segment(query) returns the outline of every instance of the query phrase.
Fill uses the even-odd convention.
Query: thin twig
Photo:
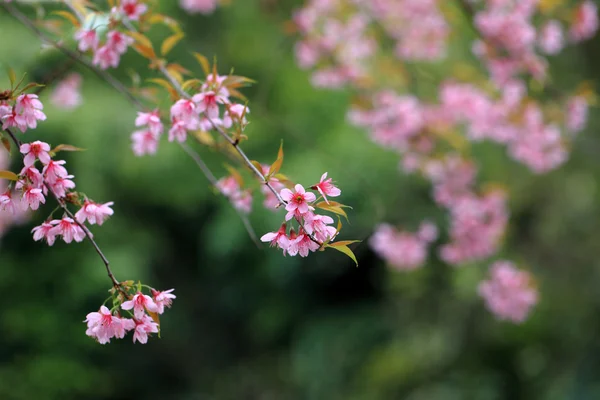
[[[84,232],[87,238],[92,245],[104,264],[107,271],[108,275],[112,282],[114,287],[123,293],[127,298],[127,293],[122,288],[120,283],[116,278],[111,269],[109,261],[93,238],[93,235],[89,229],[83,224],[79,222],[68,208],[64,200],[58,196],[56,194],[44,181],[43,183],[45,187],[53,196],[59,205],[64,211]],[[22,142],[18,140],[11,130],[8,128],[5,130],[9,135],[17,148],[17,152],[20,149]]]
[[[97,75],[97,76],[106,81],[116,89],[128,98],[128,100],[139,108],[144,108],[142,103],[120,82],[110,74],[97,68],[88,60],[79,53],[73,51],[65,47],[61,44],[53,40],[47,36],[29,19],[12,5],[7,3],[2,3],[2,5],[6,11],[18,20],[33,32],[46,43],[56,48],[68,57],[84,65]]]
[[[204,162],[198,153],[185,143],[179,143],[183,150],[193,159],[204,174],[214,187],[218,190],[217,183],[218,183],[217,179],[212,172]],[[258,248],[262,248],[261,242],[259,240],[246,215],[242,211],[235,207],[235,205],[230,202],[230,203],[242,221],[250,237]]]

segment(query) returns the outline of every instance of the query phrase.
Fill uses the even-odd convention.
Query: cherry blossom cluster
[[[490,277],[480,283],[478,288],[479,294],[484,300],[487,307],[498,319],[511,321],[515,323],[521,323],[526,320],[531,309],[538,301],[538,294],[531,275],[527,271],[519,270],[512,262],[503,260],[494,262],[490,268]]]
[[[217,182],[216,187],[223,195],[229,199],[236,209],[246,214],[250,213],[252,206],[252,195],[250,189],[242,189],[243,182],[240,182],[239,178],[233,175],[221,179]]]
[[[413,233],[404,231],[399,231],[389,224],[381,224],[375,228],[375,232],[370,240],[370,244],[373,250],[392,267],[398,270],[405,271],[413,270],[423,266],[427,258],[428,249],[429,245],[437,239],[437,228],[432,222],[423,222],[419,227],[417,232]]]
[[[84,321],[87,325],[86,335],[95,339],[98,343],[103,344],[110,343],[111,338],[122,339],[128,331],[133,331],[133,343],[138,343],[146,344],[151,333],[159,333],[160,328],[158,315],[163,314],[166,308],[170,308],[176,296],[171,293],[175,290],[158,291],[149,287],[150,295],[144,294],[142,284],[134,286],[126,286],[119,291],[114,291],[113,295],[100,307],[99,311],[88,313]],[[104,304],[111,298],[114,306],[110,309]]]
[[[335,239],[338,233],[338,229],[332,225],[335,219],[327,215],[315,213],[315,207],[325,210],[333,210],[327,206],[339,203],[330,202],[327,196],[336,197],[341,195],[341,190],[334,185],[332,179],[327,177],[325,172],[318,183],[310,187],[315,193],[306,190],[301,184],[294,185],[293,189],[284,188],[280,191],[279,195],[285,204],[286,215],[285,220],[278,231],[265,234],[261,237],[261,241],[266,242],[282,250],[284,255],[288,254],[292,256],[300,255],[302,257],[307,257],[309,253],[319,250],[323,244],[327,244]],[[292,226],[288,229],[288,224],[293,225],[291,221],[295,221],[298,225],[296,229]],[[320,198],[324,201],[319,203]]]
[[[93,51],[93,64],[102,69],[114,68],[118,67],[122,55],[126,53],[127,49],[134,41],[132,38],[117,30],[111,30],[106,33],[106,37],[104,43],[100,45],[100,28],[93,27],[88,29],[82,28],[75,33],[75,38],[78,42],[78,49],[83,52]],[[129,16],[123,9],[124,15]]]
[[[487,140],[504,146],[512,159],[525,165],[535,173],[544,173],[560,166],[568,159],[570,142],[586,127],[589,103],[593,97],[584,85],[564,93],[551,86],[549,75],[549,60],[567,46],[594,37],[599,27],[596,5],[590,0],[580,0],[571,4],[533,0],[456,0],[450,5],[438,0],[376,0],[307,0],[306,5],[294,14],[293,21],[301,37],[296,46],[296,54],[299,67],[312,70],[312,82],[315,86],[333,88],[346,87],[355,90],[356,101],[347,114],[351,124],[367,129],[372,140],[388,150],[396,151],[402,157],[401,168],[406,173],[418,173],[432,183],[434,201],[449,212],[449,241],[439,247],[439,255],[446,262],[455,265],[484,260],[495,254],[500,246],[508,223],[507,194],[500,189],[481,190],[476,179],[478,167],[468,154],[470,143]],[[392,265],[402,264],[392,249],[398,235],[388,224],[379,226],[371,242],[372,248]],[[448,45],[461,46],[465,39],[465,20],[456,16],[458,10],[467,18],[473,40],[467,44],[478,61],[446,59]],[[433,68],[431,78],[413,75],[427,69],[427,62],[445,62],[451,75],[436,79],[439,74]],[[421,82],[428,79],[426,95],[420,90]],[[462,34],[450,34],[455,29]]]
[[[380,47],[378,36],[384,34],[395,42],[395,52],[399,57],[409,60],[437,60],[445,55],[449,30],[448,25],[435,0],[353,0],[349,1],[337,0],[309,0],[305,7],[294,13],[294,21],[303,38],[296,46],[296,53],[299,65],[304,68],[316,68],[311,80],[315,86],[335,88],[348,84],[361,86],[364,80],[370,80],[371,66],[373,57]]]

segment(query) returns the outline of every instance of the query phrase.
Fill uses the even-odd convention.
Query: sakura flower
[[[381,224],[376,229],[374,234],[370,240],[371,248],[393,268],[403,271],[410,271],[421,267],[425,262],[427,258],[427,246],[428,242],[422,239],[418,234],[402,231],[398,231],[389,224]]]
[[[13,214],[18,211],[22,210],[23,204],[20,198],[13,198],[12,193],[8,188],[0,197],[0,209],[7,211]]]
[[[85,232],[80,226],[76,224],[74,220],[68,217],[65,217],[60,220],[53,220],[49,223],[55,226],[47,233],[56,236],[61,235],[63,239],[66,243],[71,243],[74,239],[77,243],[83,241],[86,236]]]
[[[243,213],[247,214],[251,212],[252,204],[253,199],[250,190],[243,190],[245,191],[240,191],[236,193],[230,198],[234,207]]]
[[[156,134],[149,130],[140,130],[132,133],[131,137],[132,141],[132,150],[136,156],[142,156],[148,154],[156,154],[158,147],[158,138]]]
[[[146,12],[148,8],[146,4],[141,3],[136,0],[122,0],[119,10],[129,19],[133,21],[139,20],[139,17]]]
[[[68,110],[73,109],[80,105],[82,101],[80,89],[82,79],[80,74],[72,73],[60,82],[57,85],[51,95],[50,99],[53,104],[57,107]]]
[[[119,55],[123,54],[127,51],[127,47],[132,44],[133,44],[134,40],[130,37],[118,31],[114,30],[107,33],[107,40],[105,46],[108,47]]]
[[[243,125],[247,123],[245,116],[250,112],[248,108],[241,104],[231,104],[227,109],[224,117],[222,122],[224,127],[228,129],[232,126],[235,121],[239,122]]]
[[[160,118],[159,112],[156,110],[148,113],[142,112],[138,112],[138,115],[135,121],[135,126],[138,127],[143,126],[147,126],[150,131],[156,135],[162,134],[163,130],[163,125]]]
[[[114,49],[108,45],[104,45],[98,49],[95,53],[92,61],[93,65],[97,66],[101,69],[107,69],[110,67],[116,68],[118,65],[120,60],[120,56],[118,52]]]
[[[67,169],[62,166],[67,162],[63,160],[56,161],[52,160],[43,168],[42,173],[49,184],[54,183],[57,179],[64,178],[68,175]]]
[[[306,192],[303,186],[297,183],[294,188],[296,192],[293,192],[289,189],[286,188],[280,191],[280,196],[287,202],[286,209],[288,212],[286,215],[286,221],[290,220],[294,215],[296,211],[301,215],[306,213],[309,211],[309,207],[308,203],[314,202],[316,200],[316,196],[310,192]]]
[[[286,223],[283,223],[280,228],[277,232],[271,232],[267,233],[259,239],[263,242],[270,242],[270,246],[276,246],[282,250],[286,251],[290,243],[290,241],[287,236],[287,227]]]
[[[200,111],[194,101],[187,99],[181,99],[174,103],[170,110],[171,118],[174,126],[176,122],[180,122],[184,128],[191,130],[198,129],[199,121],[199,115]]]
[[[332,178],[327,178],[327,171],[322,176],[319,183],[310,188],[314,190],[318,190],[328,204],[329,202],[326,196],[336,197],[341,195],[341,190],[335,186],[332,182]]]
[[[93,312],[88,314],[85,321],[87,325],[86,335],[94,338],[101,344],[109,343],[112,337],[123,338],[126,331],[133,329],[135,325],[131,319],[123,319],[116,316],[112,315],[109,309],[103,305],[100,308],[99,312]]]
[[[83,205],[81,209],[75,214],[75,218],[78,222],[83,223],[87,220],[91,225],[95,224],[102,225],[105,220],[115,212],[110,207],[115,203],[111,202],[100,204],[96,203],[89,200],[85,200]]]
[[[496,261],[490,268],[490,278],[481,282],[478,289],[479,295],[485,300],[487,308],[500,320],[507,320],[516,323],[522,323],[527,317],[532,307],[537,303],[538,299],[537,291],[532,285],[532,280],[531,276],[528,272],[518,270],[511,261]]]
[[[552,20],[548,22],[541,28],[538,40],[540,48],[546,53],[552,55],[559,53],[562,49],[564,45],[564,37],[561,25],[558,21]]]
[[[217,189],[226,197],[231,197],[235,195],[239,191],[240,187],[239,183],[234,176],[230,176],[219,179],[216,184]]]
[[[150,333],[158,333],[158,325],[153,319],[146,315],[141,316],[143,317],[135,319],[135,328],[133,336],[133,340],[134,344],[137,341],[143,344],[146,344]]]
[[[35,141],[29,144],[25,143],[20,146],[20,151],[24,156],[24,163],[26,167],[32,166],[35,162],[38,158],[43,164],[47,164],[51,161],[51,157],[48,153],[51,149],[49,144],[44,142],[39,141]]]
[[[172,293],[175,289],[171,289],[164,291],[157,291],[153,289],[152,292],[153,299],[157,307],[157,314],[163,314],[165,307],[170,308],[172,303],[172,299],[174,299],[177,297]]]
[[[334,223],[334,221],[330,216],[316,214],[309,212],[304,215],[304,227],[307,233],[313,235],[318,241],[323,242],[331,240],[335,237],[337,233],[337,229],[335,227],[328,225]]]
[[[292,257],[298,254],[302,257],[307,257],[310,252],[316,251],[320,248],[320,244],[315,242],[301,229],[298,236],[290,241],[288,246],[287,251]]]
[[[178,120],[174,118],[172,122],[172,125],[168,133],[168,139],[170,143],[176,140],[181,143],[185,142],[187,138],[187,126],[186,122],[182,120]]]
[[[150,312],[157,312],[158,308],[157,304],[152,300],[152,298],[139,292],[132,299],[122,303],[121,308],[124,310],[129,310],[133,309],[135,318],[139,320],[144,316],[146,309]]]
[[[91,49],[94,50],[98,47],[98,37],[96,31],[92,29],[89,30],[83,29],[80,30],[75,33],[75,38],[78,42],[78,49],[83,52]]]
[[[587,122],[588,114],[588,103],[586,99],[582,96],[572,96],[567,103],[567,107],[566,118],[567,116],[566,125],[570,132],[576,133],[582,130],[585,126]]]
[[[19,117],[13,108],[10,113],[5,115],[0,118],[3,122],[2,127],[3,130],[13,127],[17,127],[21,132],[25,132],[28,127],[26,121]]]
[[[43,188],[43,177],[37,168],[31,166],[29,167],[24,167],[20,174],[21,176],[25,178],[30,182],[32,187],[37,188]],[[17,189],[19,189],[23,186],[22,183],[24,181],[19,181],[17,184]]]
[[[56,221],[47,221],[38,226],[34,227],[31,232],[33,233],[33,240],[37,241],[45,239],[49,246],[53,245],[55,241],[56,235],[55,231],[52,231],[56,224]]]
[[[197,104],[199,112],[203,112],[210,119],[219,118],[219,109],[218,104],[224,104],[228,103],[228,99],[220,93],[216,93],[213,91],[206,91],[208,92],[199,93],[193,96],[192,100]]]
[[[574,20],[570,28],[569,33],[571,40],[577,42],[589,39],[594,36],[599,27],[598,12],[596,4],[592,1],[586,0],[578,6],[575,12]]]
[[[18,96],[14,108],[15,119],[20,130],[24,131],[21,127],[26,126],[31,129],[35,129],[37,126],[37,120],[42,121],[46,120],[46,116],[42,111],[43,105],[36,94],[23,94]]]
[[[198,13],[205,14],[210,14],[216,9],[217,5],[217,0],[181,0],[179,1],[181,8],[192,14]]]
[[[36,210],[40,207],[40,203],[45,204],[45,198],[42,193],[42,189],[33,187],[28,185],[24,190],[22,199],[24,203],[28,205],[32,210]]]
[[[66,196],[67,191],[72,190],[76,186],[72,178],[75,176],[71,175],[67,175],[67,176],[63,178],[59,178],[49,185],[52,191],[57,197],[62,198]]]

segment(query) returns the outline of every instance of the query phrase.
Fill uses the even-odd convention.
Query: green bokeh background
[[[279,251],[255,248],[234,210],[210,189],[204,177],[178,146],[163,142],[156,157],[135,158],[129,148],[135,110],[111,88],[84,69],[74,68],[84,75],[84,105],[72,113],[56,109],[46,102],[47,121],[23,137],[88,148],[87,152],[65,154],[69,171],[76,175],[77,188],[98,201],[115,201],[115,214],[103,227],[92,230],[120,280],[138,279],[160,289],[176,288],[177,300],[162,319],[162,339],[134,345],[129,338],[102,346],[85,336],[84,317],[102,302],[110,284],[100,260],[88,243],[49,246],[32,242],[30,230],[47,216],[43,211],[2,238],[0,253],[0,399],[381,399],[600,399],[600,232],[597,227],[600,216],[600,143],[596,110],[592,108],[589,127],[575,143],[570,161],[557,171],[538,177],[509,159],[501,148],[483,143],[473,151],[482,169],[481,179],[498,181],[510,188],[511,225],[500,257],[508,257],[536,275],[542,298],[529,320],[520,327],[494,320],[476,296],[476,284],[487,272],[488,261],[454,269],[443,264],[433,254],[426,267],[405,274],[387,268],[364,243],[354,247],[361,267],[337,252],[318,253],[306,259],[282,257]],[[221,73],[231,69],[258,82],[246,91],[252,113],[245,150],[256,160],[272,162],[282,138],[287,152],[283,171],[305,185],[314,183],[327,170],[343,190],[342,202],[354,206],[342,236],[347,239],[367,239],[376,224],[385,220],[413,230],[425,216],[446,227],[446,216],[431,202],[429,185],[421,178],[399,174],[397,156],[370,142],[365,132],[351,127],[345,117],[351,94],[312,88],[307,73],[298,69],[293,58],[294,39],[283,34],[283,24],[299,1],[238,0],[209,17],[188,17],[169,2],[161,2],[165,11],[180,18],[189,37],[171,55],[200,73],[187,50],[218,57]],[[0,60],[32,80],[40,79],[65,61],[55,51],[40,51],[40,41],[4,12],[0,13]],[[554,83],[566,90],[578,81],[599,78],[598,39],[569,50],[553,60]],[[276,229],[283,215],[263,210],[257,197],[251,223],[259,234]],[[141,57],[129,51],[116,75],[127,80],[126,68],[145,70]],[[201,154],[219,177],[226,174],[223,156],[201,148]]]

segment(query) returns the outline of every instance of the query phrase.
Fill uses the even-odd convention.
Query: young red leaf
[[[268,174],[269,177],[273,175],[278,173],[282,165],[284,157],[283,146],[283,141],[281,141],[281,142],[276,161],[270,166]]]

